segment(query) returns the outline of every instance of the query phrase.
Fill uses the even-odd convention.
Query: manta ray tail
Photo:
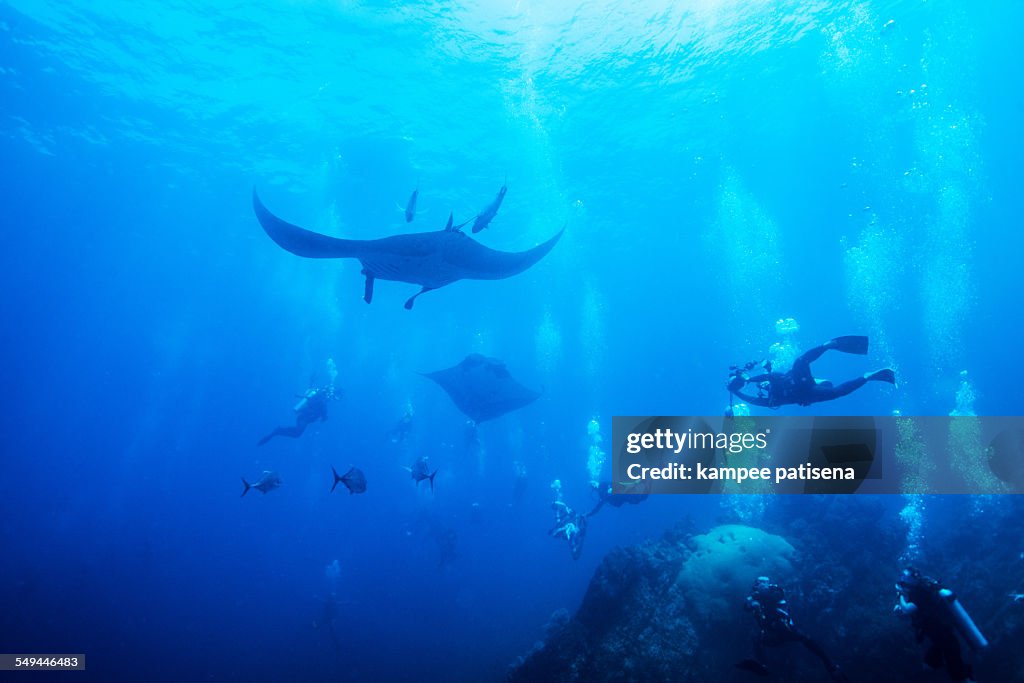
[[[340,258],[356,256],[357,242],[318,234],[288,223],[274,215],[264,206],[254,188],[253,195],[253,207],[258,220],[269,237],[282,248],[296,255],[309,258]]]

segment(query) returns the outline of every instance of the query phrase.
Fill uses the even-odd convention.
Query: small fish
[[[410,196],[405,209],[404,212],[405,219],[407,223],[413,221],[415,217],[418,194],[418,185],[417,187]]]
[[[361,494],[365,492],[367,487],[367,483],[364,473],[357,468],[353,467],[344,475],[339,475],[332,465],[332,471],[334,478],[334,482],[331,489],[332,494],[339,482],[343,484],[349,491],[350,495],[355,494]]]
[[[432,473],[428,473],[427,457],[420,457],[412,467],[405,467],[410,473],[411,479],[415,480],[417,486],[422,481],[427,479],[430,483],[431,490],[433,493],[434,483],[434,479],[438,470],[436,470]]]
[[[496,215],[502,203],[504,197],[507,191],[507,187],[504,183],[494,200],[477,216],[472,228],[472,233],[477,233],[486,228]]]
[[[261,476],[255,484],[250,484],[243,476],[242,480],[245,487],[241,496],[245,496],[250,489],[254,488],[264,494],[281,486],[281,480],[279,476],[276,472],[268,471],[264,471]]]

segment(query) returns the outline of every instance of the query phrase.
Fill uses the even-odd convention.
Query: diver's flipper
[[[426,292],[430,291],[434,288],[424,286],[419,292],[411,297],[405,302],[404,307],[407,310],[412,310],[414,302],[416,298]]]
[[[868,352],[868,346],[869,338],[866,336],[843,336],[832,339],[828,345],[830,349],[852,354],[861,355],[866,355]]]
[[[364,287],[364,301],[368,304],[372,302],[374,282],[374,276],[364,269],[362,272],[366,277]]]
[[[868,381],[881,381],[896,385],[896,380],[894,371],[888,368],[880,370],[865,375],[865,379]]]
[[[754,673],[760,676],[768,676],[770,673],[769,669],[764,665],[752,659],[745,659],[735,665],[737,668]]]

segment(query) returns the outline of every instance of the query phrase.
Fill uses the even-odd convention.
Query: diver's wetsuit
[[[258,445],[262,446],[276,436],[284,436],[292,438],[298,438],[303,434],[307,426],[317,421],[327,421],[327,401],[334,394],[329,388],[313,389],[305,395],[296,410],[296,424],[291,427],[277,427],[270,433],[259,440]]]
[[[942,588],[938,581],[926,576],[907,572],[898,585],[901,597],[900,611],[911,614],[911,624],[914,630],[916,641],[920,644],[926,639],[930,642],[924,656],[924,663],[933,670],[945,667],[951,679],[955,681],[966,681],[971,680],[972,673],[970,665],[965,662],[961,654],[961,647],[954,628],[947,620],[947,610],[939,593]]]
[[[868,338],[861,336],[847,336],[837,338],[807,351],[795,360],[791,369],[784,373],[771,371],[754,377],[749,377],[741,371],[734,372],[727,387],[731,393],[750,404],[771,408],[792,404],[805,406],[846,396],[870,381],[882,381],[895,384],[895,377],[892,369],[884,369],[835,385],[828,381],[819,381],[814,378],[810,365],[827,351],[832,350],[865,356],[868,346]],[[746,385],[751,383],[759,388],[758,394],[749,394],[742,391]]]
[[[760,577],[755,583],[751,593],[746,599],[745,608],[753,613],[760,629],[754,641],[755,660],[746,660],[737,666],[764,675],[769,672],[762,662],[765,658],[764,647],[775,647],[791,642],[799,642],[820,659],[834,681],[846,681],[845,676],[816,641],[799,631],[791,618],[783,589],[778,584],[770,583],[765,577]]]
[[[606,504],[619,508],[626,504],[638,504],[646,500],[649,494],[645,493],[625,493],[613,494],[613,486],[611,482],[600,482],[596,489],[599,499],[595,506],[585,517],[590,517],[596,514]]]

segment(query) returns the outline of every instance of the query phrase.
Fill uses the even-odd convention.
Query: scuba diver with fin
[[[563,499],[561,482],[557,479],[550,485],[555,497],[551,507],[555,514],[555,524],[549,531],[549,535],[555,538],[563,538],[568,542],[572,558],[576,561],[581,555],[587,529],[587,516],[579,513],[567,505]]]
[[[953,591],[943,587],[939,581],[924,575],[915,567],[907,567],[902,572],[896,586],[899,601],[893,612],[910,617],[918,644],[928,639],[929,644],[924,656],[924,664],[932,670],[944,667],[952,680],[961,683],[974,683],[971,666],[963,660],[958,634],[973,652],[983,651],[989,643],[962,606]]]
[[[318,421],[326,421],[328,401],[337,398],[333,385],[328,385],[320,388],[312,387],[302,395],[297,397],[300,399],[293,409],[295,416],[295,426],[278,427],[258,441],[258,445],[262,446],[275,437],[282,436],[293,438],[298,438],[303,434],[307,426]]]
[[[866,355],[868,351],[868,336],[845,336],[835,338],[805,352],[794,361],[791,369],[786,372],[774,372],[770,363],[749,363],[741,367],[733,367],[727,387],[729,392],[749,404],[775,409],[784,405],[794,404],[805,406],[846,396],[870,381],[880,381],[896,385],[894,370],[887,368],[875,371],[837,385],[829,381],[816,379],[809,366],[829,350],[858,355]],[[760,364],[765,372],[753,377],[748,373]],[[756,394],[744,392],[747,385],[752,385],[758,390]]]
[[[847,683],[848,679],[836,663],[832,661],[818,643],[797,629],[790,614],[784,591],[778,584],[772,582],[769,577],[761,576],[756,578],[749,595],[746,599],[745,609],[753,613],[759,627],[758,634],[754,641],[755,659],[746,659],[736,664],[737,668],[767,677],[771,673],[768,667],[762,663],[765,658],[764,647],[777,647],[790,642],[800,642],[813,654],[821,660],[831,679],[839,683]]]

